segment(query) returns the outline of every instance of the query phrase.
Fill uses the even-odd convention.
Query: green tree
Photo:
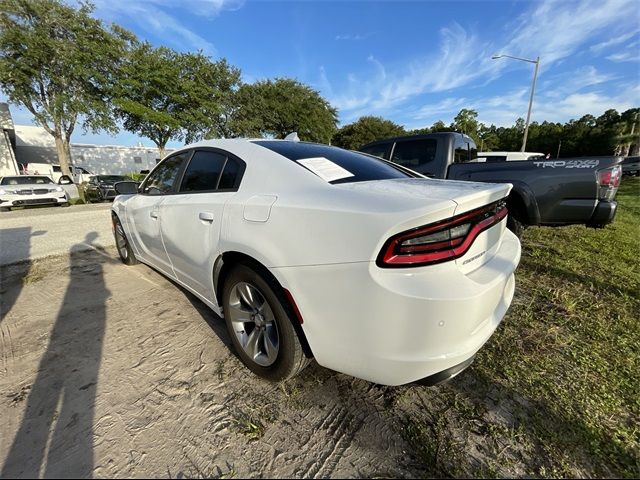
[[[59,163],[63,173],[70,175],[70,139],[79,121],[89,131],[105,130],[115,132],[117,128],[111,113],[110,93],[117,74],[118,66],[128,43],[133,39],[133,35],[116,26],[106,27],[91,15],[93,5],[81,1],[77,9],[57,0],[0,0],[0,87],[6,94],[10,102],[23,106],[34,116],[35,121],[54,137]]]
[[[240,83],[240,71],[227,63],[224,59],[214,62],[202,53],[180,53],[165,47],[156,48],[145,42],[135,46],[121,69],[121,77],[116,89],[116,97],[117,115],[121,118],[125,129],[151,139],[156,145],[163,157],[167,142],[173,139],[189,143],[204,137],[220,137],[227,133],[227,113],[231,107],[236,90]]]
[[[432,132],[445,132],[453,130],[451,129],[453,128],[447,126],[442,120],[435,121],[430,130]]]
[[[315,90],[293,79],[279,78],[273,80],[265,80],[242,85],[236,95],[237,107],[229,123],[231,131],[237,136],[273,136],[277,138],[283,138],[291,132],[297,132],[301,140],[329,143],[336,129],[337,119],[337,110]]]
[[[391,137],[403,135],[406,133],[403,127],[389,120],[373,116],[363,116],[353,123],[344,126],[337,131],[333,138],[332,143],[337,146],[348,149],[355,150],[366,143]]]
[[[468,135],[477,143],[479,139],[478,134],[478,122],[477,120],[478,112],[471,109],[463,109],[456,115],[452,126],[455,130]]]

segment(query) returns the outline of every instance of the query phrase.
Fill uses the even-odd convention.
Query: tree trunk
[[[63,175],[67,175],[71,177],[71,173],[69,165],[70,160],[69,155],[69,144],[68,140],[64,138],[61,132],[56,129],[55,135],[54,135],[59,164]]]
[[[164,158],[165,154],[165,152],[166,144],[161,144],[163,145],[157,145],[157,146],[159,153],[159,157],[161,161]]]

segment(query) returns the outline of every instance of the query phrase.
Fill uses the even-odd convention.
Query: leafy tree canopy
[[[237,107],[230,121],[230,129],[235,136],[259,137],[268,136],[283,138],[291,132],[297,132],[300,140],[329,143],[336,129],[337,111],[315,90],[293,79],[277,78],[273,80],[265,80],[242,85],[236,95]]]
[[[370,116],[363,116],[353,123],[344,126],[337,131],[334,136],[332,142],[335,145],[344,148],[354,150],[367,143],[377,140],[406,134],[405,128],[389,120],[386,120],[380,117]]]
[[[91,4],[81,1],[77,9],[57,0],[0,0],[0,87],[7,95],[10,102],[24,106],[41,126],[55,138],[60,163],[64,172],[68,174],[69,140],[79,121],[86,129],[116,131],[116,125],[110,111],[110,97],[120,61],[128,43],[135,37],[118,26],[105,27],[101,22],[90,15],[93,9]]]
[[[125,129],[151,139],[161,151],[161,157],[168,141],[172,139],[189,143],[205,137],[219,137],[225,134],[226,113],[230,108],[235,92],[240,82],[240,70],[227,64],[225,59],[214,62],[202,53],[180,53],[165,47],[154,48],[148,42],[135,45],[121,70],[121,77],[116,89],[117,114],[122,120]]]

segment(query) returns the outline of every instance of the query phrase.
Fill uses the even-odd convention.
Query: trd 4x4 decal
[[[558,160],[554,160],[552,161],[534,161],[534,163],[537,167],[548,168],[546,167],[555,168],[595,168],[600,164],[600,160],[570,160],[566,161]]]

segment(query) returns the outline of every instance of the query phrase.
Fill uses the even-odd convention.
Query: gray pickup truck
[[[359,150],[395,163],[429,177],[458,180],[514,184],[508,200],[509,214],[508,224],[510,229],[520,236],[525,227],[530,225],[559,226],[574,224],[583,224],[589,227],[601,228],[612,222],[615,216],[617,204],[615,199],[621,176],[621,157],[590,157],[547,160],[542,159],[477,163],[477,147],[469,136],[453,132],[446,132],[386,139],[363,145]]]

